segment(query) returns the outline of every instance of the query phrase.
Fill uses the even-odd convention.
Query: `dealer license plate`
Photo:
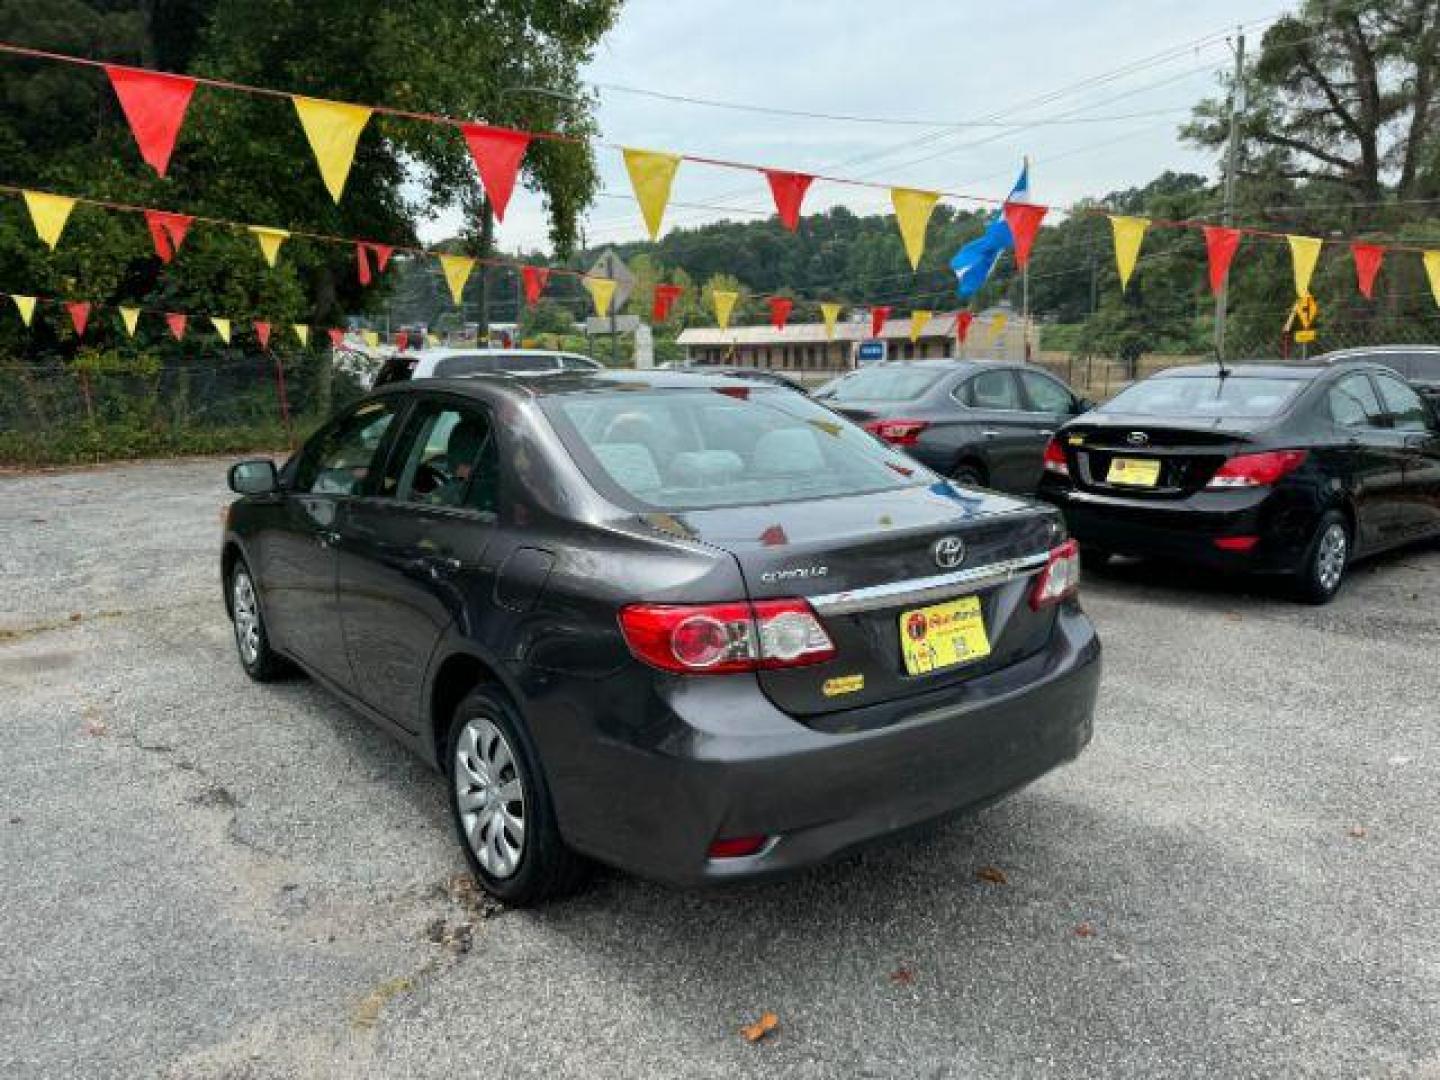
[[[1139,487],[1155,487],[1159,478],[1161,463],[1159,459],[1144,459],[1117,457],[1111,460],[1107,474],[1107,483]]]
[[[898,620],[906,670],[910,675],[921,674],[982,659],[990,654],[991,650],[978,597],[973,596],[902,613]]]

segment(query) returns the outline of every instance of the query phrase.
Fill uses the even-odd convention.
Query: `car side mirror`
[[[267,494],[279,490],[279,478],[277,468],[270,459],[256,459],[237,463],[231,467],[228,474],[228,484],[231,490],[240,495]]]

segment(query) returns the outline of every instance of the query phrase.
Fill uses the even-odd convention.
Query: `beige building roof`
[[[769,325],[687,328],[678,335],[677,344],[688,347],[723,346],[776,346],[823,343],[827,341],[853,342],[871,339],[868,319],[862,322],[841,321],[836,324],[833,338],[828,337],[824,323],[789,323],[780,331]],[[1019,315],[1007,305],[1000,305],[976,314],[968,335],[968,343],[980,347],[993,347],[994,352],[1009,355],[1012,351],[1023,356],[1023,338]],[[953,340],[955,329],[955,312],[935,314],[921,329],[918,341]],[[890,318],[884,325],[881,336],[888,342],[909,342],[911,323],[909,318]]]

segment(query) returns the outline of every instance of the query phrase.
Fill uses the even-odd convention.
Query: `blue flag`
[[[950,264],[956,276],[958,296],[962,299],[969,299],[984,285],[1001,254],[1013,248],[1013,236],[1001,210],[997,210],[980,237],[964,245],[952,259]],[[1029,195],[1027,159],[1006,201],[1027,201]]]

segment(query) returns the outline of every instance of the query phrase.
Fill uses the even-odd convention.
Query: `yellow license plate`
[[[911,675],[927,673],[955,665],[976,661],[988,656],[991,651],[979,599],[972,596],[941,604],[904,612],[898,620],[906,671]]]
[[[1107,474],[1107,482],[1114,484],[1142,487],[1155,487],[1159,478],[1161,463],[1158,459],[1144,459],[1117,457],[1111,461]]]

